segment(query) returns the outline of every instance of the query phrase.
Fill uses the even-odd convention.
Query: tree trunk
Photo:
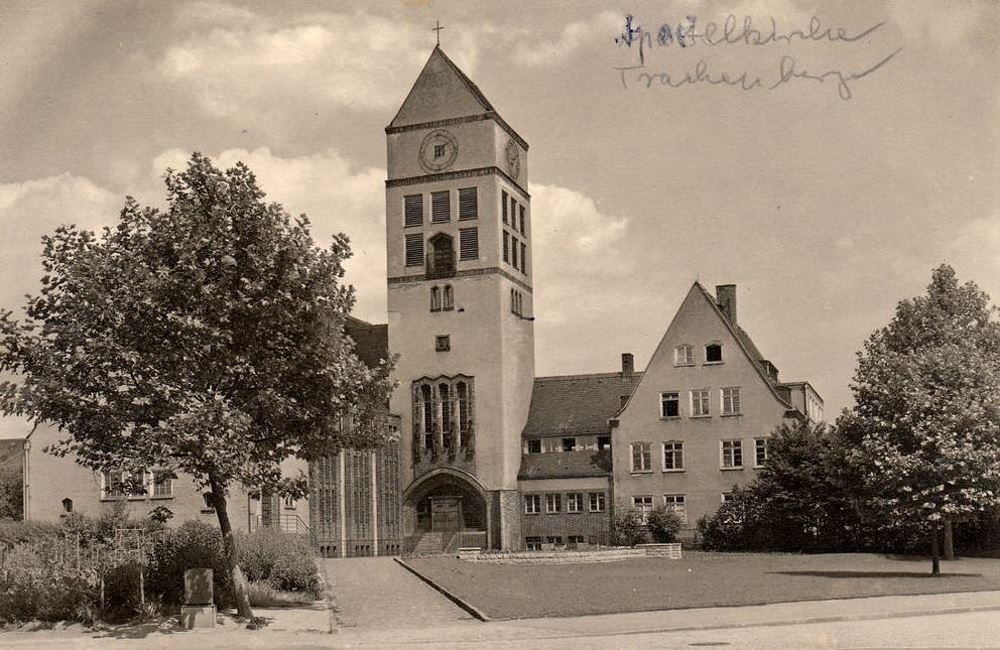
[[[214,475],[210,475],[209,480],[213,505],[217,514],[223,538],[224,554],[229,571],[235,597],[238,615],[248,619],[254,616],[250,603],[247,582],[239,566],[234,535],[228,514],[225,490],[225,486]]]
[[[931,548],[932,570],[932,576],[940,576],[939,546],[938,543],[938,526],[937,522],[933,522],[931,526]]]
[[[945,518],[943,525],[944,532],[943,543],[943,560],[954,560],[955,558],[953,543],[953,531],[952,520],[949,518]]]

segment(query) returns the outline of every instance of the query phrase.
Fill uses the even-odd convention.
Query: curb
[[[422,581],[440,593],[449,600],[481,622],[489,622],[492,620],[474,606],[422,574],[399,557],[393,557],[394,561]]]

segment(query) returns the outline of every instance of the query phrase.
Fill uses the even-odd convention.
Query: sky
[[[161,206],[165,168],[181,168],[193,150],[225,166],[246,161],[270,199],[309,217],[320,245],[338,231],[350,235],[354,252],[346,277],[358,290],[356,316],[385,323],[385,129],[435,45],[435,21],[441,21],[441,47],[476,82],[507,122],[530,143],[537,375],[615,371],[622,352],[632,352],[643,368],[692,282],[738,285],[738,320],[787,381],[809,380],[825,399],[828,417],[851,405],[849,386],[862,341],[890,319],[898,301],[924,292],[932,269],[943,262],[1000,300],[1000,187],[998,176],[1000,5],[990,2],[811,2],[754,0],[706,2],[440,2],[415,0],[372,2],[7,2],[0,7],[0,308],[20,311],[24,296],[38,287],[40,237],[66,222],[94,230],[114,223],[126,195]],[[24,435],[22,423],[0,422],[0,436]]]

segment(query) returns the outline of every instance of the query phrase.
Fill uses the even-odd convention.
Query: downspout
[[[36,421],[31,430],[25,438],[23,444],[23,450],[24,454],[22,476],[22,521],[28,521],[30,516],[30,455],[31,443],[30,439],[32,435],[38,427],[38,422]]]

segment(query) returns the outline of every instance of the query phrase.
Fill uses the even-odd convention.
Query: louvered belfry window
[[[424,245],[422,233],[405,234],[405,266],[421,266],[424,262]]]
[[[418,227],[422,225],[423,221],[423,195],[409,195],[404,197],[404,227]]]
[[[431,221],[435,223],[446,222],[450,221],[451,217],[450,200],[450,191],[442,191],[431,193],[432,210]]]
[[[459,220],[474,219],[478,218],[478,199],[477,188],[474,187],[470,188],[463,188],[458,190],[459,210]]]
[[[478,232],[478,228],[463,228],[459,230],[460,238],[460,260],[471,260],[478,259],[479,255]]]

